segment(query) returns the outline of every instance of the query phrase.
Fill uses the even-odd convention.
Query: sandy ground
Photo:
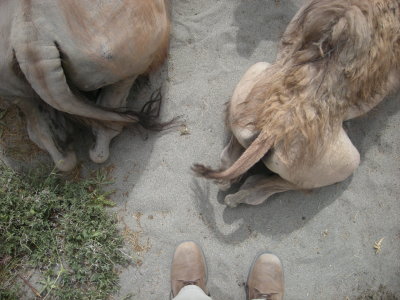
[[[164,120],[179,115],[186,121],[189,134],[183,135],[179,128],[165,133],[153,133],[141,134],[133,130],[127,130],[113,142],[110,159],[105,165],[113,168],[116,209],[131,249],[136,252],[141,263],[121,271],[122,289],[115,299],[122,299],[130,293],[133,299],[168,299],[170,288],[169,276],[171,259],[175,247],[180,241],[195,240],[202,246],[208,262],[209,276],[208,285],[214,300],[234,300],[245,299],[244,285],[251,262],[256,254],[264,250],[272,251],[282,259],[285,271],[286,299],[355,299],[368,290],[380,290],[376,299],[400,299],[400,203],[399,199],[400,157],[399,131],[400,127],[399,95],[393,96],[364,117],[344,124],[352,140],[361,153],[362,163],[352,177],[341,183],[306,194],[299,192],[287,192],[274,196],[264,204],[254,207],[242,205],[234,209],[227,208],[222,202],[223,196],[213,183],[193,177],[189,166],[194,162],[202,162],[216,166],[226,138],[224,130],[224,103],[228,101],[237,82],[248,67],[259,61],[274,62],[277,50],[277,42],[288,23],[303,2],[298,0],[281,0],[279,4],[272,0],[177,0],[172,3],[173,30],[169,60],[160,72],[153,74],[151,87],[143,89],[134,97],[147,100],[151,91],[163,83],[164,104],[162,114]],[[376,255],[373,244],[384,237],[380,253]]]
[[[186,122],[190,134],[182,136],[178,129],[162,134],[149,133],[147,140],[127,129],[113,144],[110,164],[115,165],[114,176],[119,215],[131,233],[131,247],[137,251],[142,264],[138,267],[131,267],[121,273],[122,289],[119,298],[131,293],[134,299],[167,299],[170,289],[169,276],[171,259],[175,246],[182,240],[193,240],[202,245],[209,267],[209,288],[214,300],[245,299],[244,284],[253,257],[262,250],[269,250],[280,256],[284,264],[286,284],[286,299],[354,299],[369,289],[376,290],[382,285],[380,299],[393,299],[390,295],[400,296],[400,200],[400,156],[399,132],[400,126],[399,95],[393,96],[366,116],[346,123],[345,127],[354,143],[361,153],[362,163],[352,177],[339,184],[317,190],[310,194],[289,192],[274,196],[264,204],[254,207],[243,205],[232,210],[221,203],[223,198],[214,184],[193,177],[189,168],[193,162],[203,162],[217,166],[226,137],[224,130],[224,104],[230,97],[237,82],[248,67],[259,61],[274,62],[277,50],[277,42],[288,23],[303,1],[282,0],[277,4],[271,0],[176,0],[172,6],[173,29],[169,61],[163,70],[152,78],[154,88],[164,81],[164,97],[163,120],[180,114]],[[372,245],[383,237],[381,253],[376,254]]]

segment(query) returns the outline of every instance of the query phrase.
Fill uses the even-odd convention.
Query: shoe
[[[272,300],[282,300],[284,292],[284,284],[283,267],[278,257],[269,253],[263,253],[256,258],[250,270],[246,286],[246,290],[247,300],[259,299]]]
[[[208,293],[206,286],[207,280],[207,269],[205,259],[201,249],[196,243],[189,241],[182,243],[176,248],[173,259],[171,269],[171,289],[172,297],[176,297],[176,296],[184,286],[191,285],[198,285],[207,295]]]

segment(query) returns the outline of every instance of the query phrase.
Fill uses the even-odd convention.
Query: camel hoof
[[[75,152],[71,151],[68,151],[64,157],[55,161],[56,168],[63,172],[68,172],[72,170],[76,167],[77,163],[77,158]]]
[[[239,203],[237,201],[235,195],[237,194],[233,194],[231,195],[227,195],[224,200],[225,203],[228,207],[233,208],[237,207]]]
[[[95,145],[94,148],[90,149],[89,152],[90,159],[94,162],[99,164],[103,163],[108,159],[109,155],[109,149],[106,145],[106,147],[100,147],[97,145]]]
[[[219,189],[220,190],[225,192],[229,190],[231,187],[231,183],[229,182],[225,182],[227,183],[219,183],[217,184]]]

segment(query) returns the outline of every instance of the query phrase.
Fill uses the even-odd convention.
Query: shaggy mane
[[[284,34],[281,44],[282,52],[275,65],[266,70],[243,104],[250,109],[243,109],[240,118],[241,126],[247,126],[250,115],[257,114],[256,128],[261,131],[267,131],[269,135],[276,137],[273,147],[280,147],[284,155],[283,159],[291,163],[308,163],[322,153],[340,130],[345,113],[352,107],[367,105],[375,98],[385,96],[390,90],[389,77],[390,71],[399,66],[400,54],[399,39],[400,35],[399,4],[397,0],[349,0],[313,0],[300,12]]]

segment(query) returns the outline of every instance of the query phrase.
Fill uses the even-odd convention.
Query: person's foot
[[[188,241],[190,242],[184,242],[179,245],[178,246],[175,251],[172,263],[171,272],[171,282],[172,296],[175,297],[180,291],[184,286],[191,285],[196,285],[200,287],[207,295],[208,293],[206,288],[207,278],[207,271],[205,259],[201,249],[196,243]]]
[[[264,253],[257,257],[250,270],[246,286],[247,300],[259,299],[272,300],[282,300],[284,292],[284,281],[282,264],[277,256],[268,253]]]

